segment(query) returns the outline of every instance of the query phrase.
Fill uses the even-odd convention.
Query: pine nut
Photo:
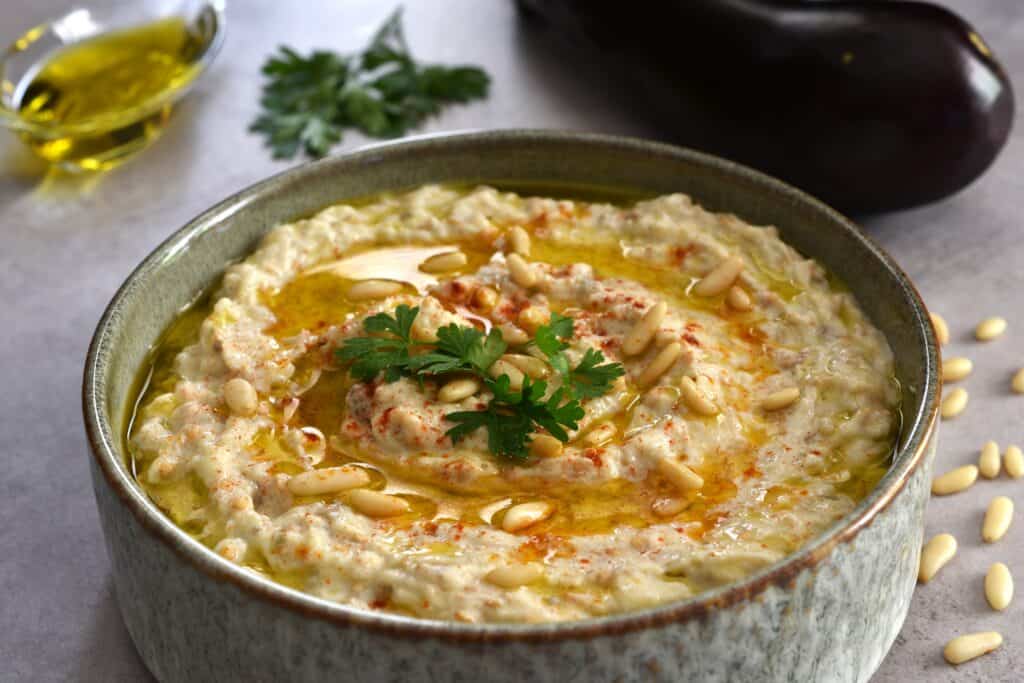
[[[719,413],[719,408],[699,389],[695,381],[688,376],[684,376],[680,382],[681,393],[685,404],[691,411],[699,415],[706,416],[713,416]]]
[[[644,369],[641,373],[637,381],[642,386],[647,386],[654,383],[674,365],[682,353],[682,346],[677,342],[673,342],[660,350],[653,360]]]
[[[560,440],[552,436],[545,434],[536,434],[532,436],[529,446],[530,453],[538,457],[547,458],[556,457],[562,454],[563,450],[563,445]]]
[[[527,343],[531,340],[529,334],[520,328],[510,323],[503,323],[498,326],[499,331],[502,333],[502,337],[505,342],[512,345],[522,345]]]
[[[455,270],[464,266],[468,263],[468,259],[465,253],[456,250],[433,255],[425,260],[419,265],[419,269],[423,272],[432,274],[443,273]]]
[[[969,397],[967,391],[961,387],[957,387],[950,392],[943,398],[940,408],[941,415],[943,419],[952,419],[958,416],[963,412],[967,405]]]
[[[694,286],[693,291],[697,296],[710,297],[715,296],[724,292],[731,287],[745,266],[742,259],[736,256],[728,256],[707,274]]]
[[[760,404],[762,409],[769,412],[783,409],[789,407],[799,399],[800,395],[800,390],[796,387],[789,387],[772,393],[765,397]]]
[[[939,313],[931,313],[929,314],[935,333],[939,345],[944,345],[948,344],[950,337],[949,328],[944,318]]]
[[[371,280],[358,281],[348,289],[347,296],[351,301],[360,301],[384,298],[395,295],[401,292],[403,288],[402,283],[396,281],[382,280]]]
[[[498,299],[498,295],[496,291],[489,287],[482,286],[476,289],[473,293],[471,303],[475,309],[486,312],[492,310],[497,303]]]
[[[1012,576],[1006,564],[996,561],[989,569],[986,575],[984,585],[986,598],[991,607],[997,611],[1001,611],[1008,607],[1012,600],[1014,589]]]
[[[1004,536],[1012,521],[1014,508],[1012,500],[1004,496],[997,496],[990,504],[985,515],[982,530],[982,537],[985,542],[992,543],[998,541]]]
[[[530,306],[524,309],[520,312],[517,318],[517,322],[520,327],[528,332],[534,333],[541,326],[545,324],[549,321],[550,317],[542,308]]]
[[[357,511],[369,517],[376,518],[384,518],[396,516],[406,513],[410,510],[410,504],[402,498],[367,489],[356,489],[350,493],[348,501],[350,506]]]
[[[507,234],[507,245],[509,250],[514,253],[524,256],[529,256],[531,249],[531,239],[529,233],[521,227],[515,226],[510,229]]]
[[[952,382],[961,380],[967,377],[973,371],[973,364],[970,359],[962,357],[953,357],[943,361],[942,368],[942,379],[946,382]]]
[[[998,317],[993,317],[984,320],[975,328],[975,338],[980,341],[988,341],[993,340],[1002,335],[1006,330],[1007,326],[1007,322],[1004,318]]]
[[[1014,392],[1020,394],[1024,394],[1024,367],[1015,373],[1011,381],[1011,387]]]
[[[501,359],[517,368],[532,379],[541,379],[547,377],[550,371],[549,366],[541,360],[532,356],[523,354],[504,354]]]
[[[583,443],[587,446],[592,447],[600,447],[612,439],[618,430],[613,423],[603,423],[590,430],[583,439]]]
[[[501,522],[502,529],[510,533],[514,533],[545,520],[553,514],[555,508],[552,504],[540,501],[514,505],[506,510]]]
[[[1001,468],[1001,457],[999,447],[997,443],[993,441],[988,441],[983,446],[980,453],[978,466],[980,474],[984,477],[990,479],[994,479],[999,475]]]
[[[484,578],[488,583],[504,588],[515,588],[532,583],[540,579],[543,575],[542,569],[534,563],[526,564],[512,565],[496,568],[487,573]]]
[[[923,584],[928,582],[936,575],[938,571],[954,557],[957,551],[957,541],[951,534],[943,533],[935,536],[926,543],[922,549],[919,566],[918,582]]]
[[[673,341],[677,341],[680,337],[679,332],[671,330],[658,330],[653,337],[653,343],[656,348],[662,348]]]
[[[304,472],[290,478],[287,482],[287,487],[292,494],[300,496],[320,495],[334,493],[365,486],[370,482],[370,476],[365,469],[353,466],[339,466],[326,468]]]
[[[729,306],[733,309],[740,312],[746,312],[752,310],[753,306],[751,298],[747,292],[737,285],[733,285],[729,290],[727,294],[726,300]]]
[[[960,492],[967,489],[975,483],[978,475],[978,468],[974,465],[967,465],[953,469],[935,478],[932,483],[931,491],[933,495],[948,495]]]
[[[659,473],[680,490],[684,492],[702,488],[704,484],[704,480],[687,465],[665,458],[657,460],[657,468]]]
[[[258,395],[252,384],[243,378],[237,377],[226,382],[223,388],[224,399],[230,412],[235,415],[245,417],[253,415],[256,411],[258,406]]]
[[[480,382],[474,378],[459,378],[448,381],[438,392],[438,399],[443,402],[448,403],[452,403],[461,401],[475,394],[480,388]]]
[[[282,403],[282,420],[285,424],[289,422],[297,411],[300,404],[300,399],[295,397],[286,398]]]
[[[1007,473],[1012,479],[1018,479],[1024,476],[1024,454],[1019,447],[1015,445],[1011,445],[1006,448],[1004,459],[1004,466]]]
[[[636,322],[624,339],[622,345],[622,352],[627,355],[637,355],[645,349],[658,330],[667,312],[667,304],[663,301],[659,301],[649,308],[640,320]]]
[[[990,631],[960,636],[949,641],[943,651],[945,659],[951,664],[957,665],[976,658],[997,649],[1003,642],[1002,636],[998,632]]]
[[[519,391],[522,387],[524,375],[520,370],[506,361],[499,359],[492,364],[487,373],[493,378],[496,379],[503,375],[508,375],[510,382],[510,389],[514,391]]]
[[[529,288],[534,286],[537,281],[537,276],[532,267],[518,254],[513,253],[506,256],[506,261],[511,279],[517,285],[523,288]]]
[[[654,501],[651,505],[651,509],[654,514],[660,517],[672,517],[681,512],[688,506],[685,500],[674,498],[661,498]]]

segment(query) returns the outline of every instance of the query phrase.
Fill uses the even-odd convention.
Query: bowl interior
[[[220,276],[226,264],[245,257],[267,230],[342,200],[434,182],[474,182],[521,189],[535,187],[551,192],[621,195],[684,192],[709,209],[734,213],[753,224],[778,226],[782,238],[804,254],[820,261],[848,284],[875,325],[884,332],[895,354],[897,375],[904,391],[902,440],[891,471],[850,517],[858,517],[905,474],[926,432],[936,401],[936,348],[925,310],[912,286],[890,259],[843,217],[792,188],[746,168],[697,153],[641,141],[574,134],[512,131],[428,138],[382,146],[300,167],[260,183],[206,212],[165,242],[129,278],[101,321],[87,361],[85,395],[86,418],[101,465],[130,491],[130,496],[152,514],[163,517],[131,481],[122,440],[127,424],[135,377],[153,343],[181,309]],[[832,532],[850,522],[839,521]]]

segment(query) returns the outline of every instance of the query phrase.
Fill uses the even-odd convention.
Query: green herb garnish
[[[476,411],[460,411],[447,414],[445,418],[458,424],[446,432],[455,444],[479,428],[485,428],[488,433],[488,447],[491,452],[501,457],[517,460],[526,459],[531,433],[541,426],[551,435],[563,442],[569,441],[566,429],[575,429],[585,413],[578,400],[564,387],[556,389],[548,399],[544,399],[548,384],[544,381],[532,382],[528,376],[524,378],[521,390],[517,392],[511,391],[509,375],[503,374],[495,380],[488,380],[487,385],[495,396],[485,409]]]
[[[365,332],[379,336],[349,338],[337,352],[338,359],[351,363],[350,372],[357,379],[368,382],[381,374],[387,383],[405,375],[419,380],[455,372],[471,373],[481,378],[494,397],[483,410],[451,412],[444,417],[456,424],[445,433],[455,444],[481,427],[488,431],[488,449],[497,456],[517,460],[526,459],[531,434],[541,428],[564,443],[568,440],[568,430],[575,430],[585,413],[579,399],[600,397],[609,390],[613,381],[625,373],[621,364],[608,362],[600,351],[589,348],[574,369],[564,353],[573,334],[573,324],[570,318],[553,313],[548,325],[540,326],[532,343],[547,356],[551,365],[562,378],[562,385],[546,398],[548,384],[525,377],[520,391],[512,391],[510,378],[506,373],[492,379],[487,371],[506,351],[507,345],[498,329],[493,327],[487,335],[472,327],[451,324],[437,329],[437,342],[419,344],[411,340],[411,328],[420,309],[400,304],[392,316],[382,312],[366,318],[363,324]]]
[[[573,334],[573,323],[570,318],[554,313],[548,325],[541,326],[537,331],[533,343],[548,357],[550,366],[563,377],[563,385],[570,388],[575,396],[582,398],[593,398],[601,396],[610,390],[612,382],[624,374],[624,367],[619,363],[607,362],[602,352],[588,348],[575,368],[571,368],[564,352],[568,345],[563,339],[571,338]]]
[[[410,52],[403,33],[401,7],[392,13],[363,51],[350,55],[341,55],[328,51],[313,51],[307,58],[284,45],[263,64],[262,72],[266,78],[260,103],[263,111],[249,129],[263,135],[275,158],[293,158],[300,150],[311,157],[323,157],[342,137],[342,130],[347,127],[357,128],[370,137],[394,137],[402,135],[450,103],[464,103],[487,96],[490,80],[485,71],[474,66],[419,65]]]
[[[410,359],[409,367],[418,374],[438,375],[458,371],[468,371],[486,378],[487,369],[505,352],[507,345],[498,329],[493,327],[487,336],[475,328],[450,324],[437,330],[437,343],[433,350]]]
[[[411,327],[419,311],[418,307],[411,308],[405,304],[397,306],[394,317],[381,313],[366,318],[363,322],[363,328],[367,333],[386,335],[381,337],[359,337],[348,339],[337,352],[337,356],[343,361],[353,361],[349,371],[357,380],[370,381],[383,371],[385,381],[390,382],[394,381],[407,372],[410,359],[410,350],[414,343],[411,339]]]

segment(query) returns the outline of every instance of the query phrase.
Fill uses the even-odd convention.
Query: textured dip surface
[[[897,434],[899,393],[890,348],[840,284],[780,240],[774,227],[752,226],[731,215],[709,213],[679,193],[624,206],[523,196],[487,188],[427,187],[330,209],[273,230],[249,259],[230,267],[213,293],[181,316],[155,348],[128,436],[136,477],[156,503],[181,527],[231,561],[317,596],[363,608],[471,622],[542,622],[585,618],[666,603],[742,578],[795,550],[852,509],[885,473]],[[419,307],[412,336],[427,342],[446,324],[503,330],[511,354],[535,359],[551,393],[561,381],[527,339],[555,313],[572,319],[573,333],[565,353],[573,365],[594,349],[626,371],[603,396],[583,400],[584,416],[557,449],[514,460],[491,454],[484,429],[452,444],[448,413],[484,409],[493,396],[485,385],[453,402],[438,393],[453,377],[356,380],[335,353],[349,339],[364,335],[365,318],[404,305]],[[356,482],[326,493],[296,485],[320,468]],[[664,303],[664,312],[639,351],[622,347],[653,308]],[[423,272],[425,259],[455,250],[465,255],[464,263],[444,272]],[[526,280],[508,266],[517,247],[531,275]],[[390,283],[378,297],[366,297],[365,279]],[[525,511],[543,511],[523,527],[508,522]],[[528,233],[530,249],[518,248],[512,232]],[[381,498],[379,492],[398,509],[374,511]]]

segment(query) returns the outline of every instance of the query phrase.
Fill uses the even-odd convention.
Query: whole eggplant
[[[849,213],[863,214],[905,208],[938,200],[966,186],[988,168],[1008,139],[1015,113],[1011,81],[982,38],[963,19],[940,7],[920,2],[775,2],[756,0],[517,0],[527,17],[541,20],[559,51],[569,42],[585,46],[571,58],[573,68],[591,78],[622,106],[652,119],[667,139],[742,162],[783,178]]]

